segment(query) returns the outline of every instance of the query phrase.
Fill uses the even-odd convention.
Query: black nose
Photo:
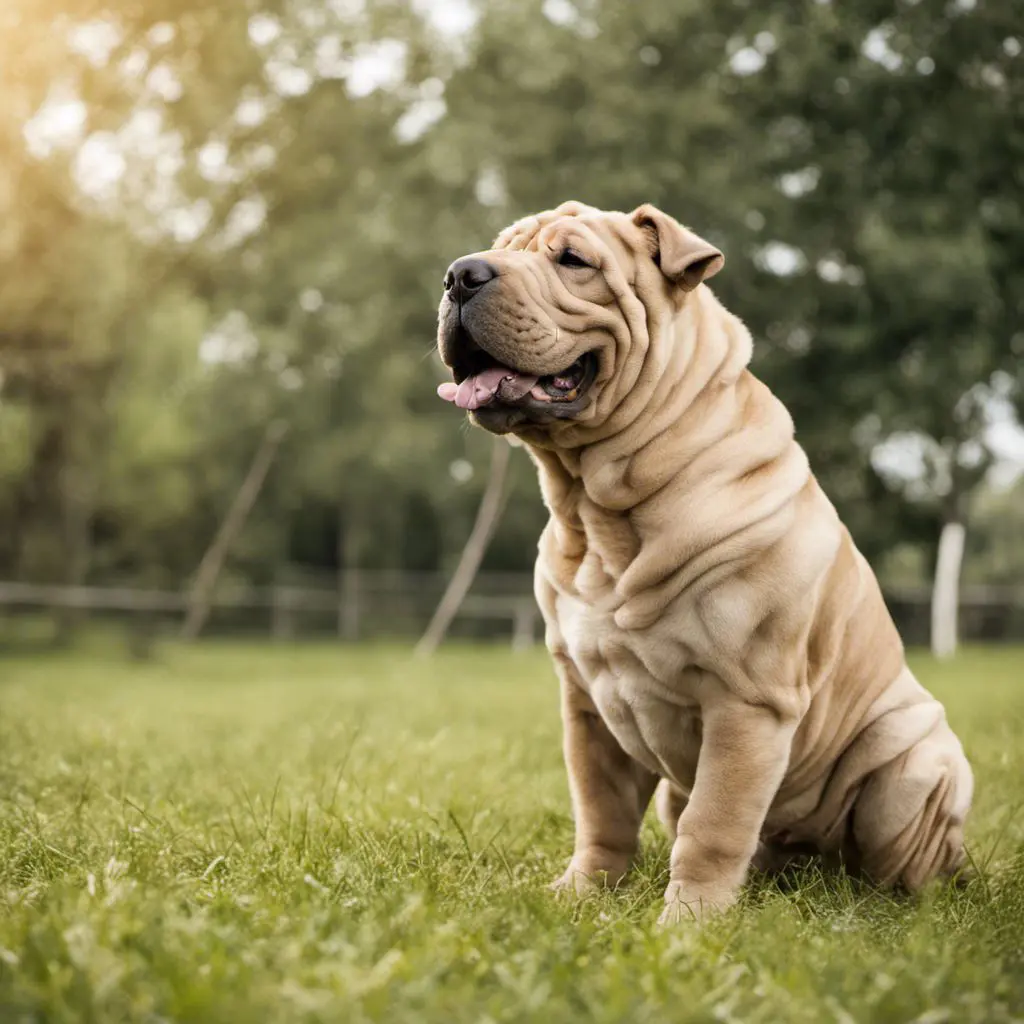
[[[461,303],[467,303],[488,282],[498,276],[497,270],[484,259],[477,257],[464,257],[457,260],[450,265],[444,279],[444,290],[454,299]]]

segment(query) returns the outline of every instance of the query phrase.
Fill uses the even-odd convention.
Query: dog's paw
[[[698,889],[681,882],[670,882],[665,894],[665,906],[658,920],[658,926],[665,928],[675,927],[687,922],[701,924],[722,913],[734,904],[737,898],[736,893],[724,888]]]
[[[617,865],[600,866],[585,860],[578,860],[574,858],[563,875],[549,886],[556,894],[581,898],[598,890],[615,886],[625,873],[624,869]]]
[[[559,897],[570,898],[574,897],[581,898],[596,891],[601,887],[601,883],[596,879],[580,871],[570,868],[561,876],[550,884],[549,889]]]

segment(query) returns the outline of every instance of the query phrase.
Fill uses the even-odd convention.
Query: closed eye
[[[559,265],[578,268],[589,268],[592,266],[572,249],[565,249],[559,255],[557,261]]]

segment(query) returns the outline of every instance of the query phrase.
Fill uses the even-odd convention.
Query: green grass
[[[214,647],[164,650],[156,662],[140,666],[91,654],[0,661],[0,1021],[402,1021],[535,1021],[994,1022],[1024,1019],[1024,650],[970,650],[949,667],[916,658],[918,674],[945,702],[977,771],[977,799],[968,839],[981,876],[963,891],[937,890],[917,901],[888,897],[845,877],[808,869],[785,885],[753,883],[739,908],[702,930],[690,925],[665,933],[654,927],[667,874],[667,843],[649,819],[640,863],[626,886],[575,905],[559,903],[545,890],[570,855],[572,828],[561,760],[556,687],[544,653],[514,656],[501,649],[455,649],[424,665],[396,649]]]

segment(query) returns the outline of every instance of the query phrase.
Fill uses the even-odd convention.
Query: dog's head
[[[474,421],[491,432],[556,437],[569,426],[599,427],[644,379],[658,372],[658,358],[650,358],[662,326],[682,309],[688,294],[723,266],[722,253],[660,210],[645,204],[630,214],[601,211],[572,201],[512,225],[499,236],[492,249],[457,259],[447,270],[439,313],[438,351],[455,379],[439,388],[441,396],[470,411]]]

